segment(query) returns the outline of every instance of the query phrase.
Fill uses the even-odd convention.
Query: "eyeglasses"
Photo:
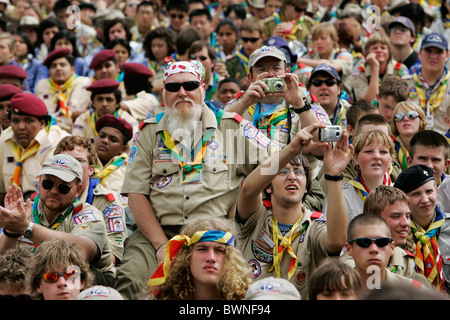
[[[194,60],[199,60],[204,61],[208,58],[205,56],[197,56],[193,55],[189,57],[191,58],[189,59]]]
[[[182,19],[184,19],[185,15],[181,14],[170,14],[170,16],[172,19],[176,19],[177,18],[181,20]]]
[[[322,80],[320,80],[316,79],[311,82],[311,86],[312,85],[316,87],[320,87],[324,82],[328,88],[329,87],[330,87],[338,83],[337,82],[337,81],[332,79]]]
[[[253,38],[243,37],[241,38],[243,42],[250,42],[254,43],[258,41],[260,38],[257,37]]]
[[[167,91],[172,92],[178,92],[182,86],[185,91],[192,91],[196,89],[200,86],[200,82],[198,81],[186,81],[188,82],[177,83],[179,82],[166,83],[164,86]]]
[[[75,270],[71,270],[73,271],[65,272],[66,273],[50,272],[46,273],[39,277],[41,278],[45,281],[49,283],[54,283],[58,281],[61,276],[64,277],[65,280],[67,280],[77,274],[82,274],[82,272]]]
[[[292,172],[297,176],[301,176],[305,175],[305,171],[301,168],[297,168],[293,169],[283,168],[285,169],[280,170],[278,174],[278,175],[282,176],[286,176],[290,174]]]
[[[50,190],[56,185],[58,189],[58,192],[64,195],[68,194],[71,190],[74,187],[70,187],[69,185],[61,183],[62,184],[57,184],[53,181],[52,180],[44,179],[42,182],[42,187],[46,190]]]
[[[368,238],[358,238],[350,240],[349,243],[355,242],[359,247],[363,248],[367,248],[373,243],[374,243],[380,248],[384,247],[391,243],[392,239],[388,237],[382,237],[378,238],[374,238],[376,239]]]
[[[411,120],[417,118],[419,115],[417,111],[408,111],[406,114],[407,118]],[[396,122],[400,122],[403,121],[404,117],[405,117],[405,113],[404,112],[400,112],[396,114],[395,113],[394,118]]]

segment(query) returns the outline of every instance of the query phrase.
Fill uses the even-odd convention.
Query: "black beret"
[[[434,177],[432,169],[425,165],[419,164],[407,168],[403,170],[397,178],[393,186],[397,188],[407,193],[408,193],[418,188],[429,181],[434,180]]]

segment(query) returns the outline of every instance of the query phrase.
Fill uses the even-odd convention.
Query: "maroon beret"
[[[15,94],[23,92],[22,91],[22,90],[16,86],[9,84],[1,84],[0,87],[0,101],[6,101],[11,99]]]
[[[102,79],[95,82],[86,88],[86,90],[90,91],[94,94],[106,93],[110,93],[119,88],[120,82],[117,81],[112,79]]]
[[[0,68],[0,78],[17,78],[22,79],[22,80],[27,78],[27,75],[24,69],[17,65],[13,65],[11,64],[9,65],[5,65],[1,67]]]
[[[45,104],[42,100],[31,93],[17,93],[12,97],[10,101],[11,105],[11,112],[18,114],[24,114],[37,117],[42,117],[48,114],[47,108]]]
[[[126,75],[140,77],[149,78],[153,76],[154,75],[152,71],[147,67],[144,65],[140,63],[132,62],[127,62],[129,63],[125,63],[122,65],[122,69]]]
[[[113,115],[108,114],[101,117],[96,121],[96,129],[99,133],[101,129],[106,126],[115,128],[119,130],[124,134],[128,141],[132,139],[133,133],[133,129],[130,123],[125,120],[126,119],[119,118]]]
[[[43,62],[43,66],[44,65],[48,68],[50,68],[51,63],[56,59],[63,57],[65,57],[71,55],[71,53],[70,49],[66,48],[62,48],[60,49],[56,49],[52,51],[48,54],[46,58]]]
[[[114,58],[115,57],[115,53],[113,50],[109,49],[105,49],[101,51],[94,56],[89,66],[89,69],[95,69],[99,67],[104,63]]]

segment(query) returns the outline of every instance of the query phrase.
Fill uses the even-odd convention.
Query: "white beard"
[[[175,107],[166,108],[165,113],[167,117],[167,125],[168,131],[174,140],[182,142],[186,147],[191,148],[194,141],[194,137],[195,129],[200,123],[202,112],[202,104],[195,104],[192,100],[188,99],[183,99],[192,102],[192,107],[180,109]]]

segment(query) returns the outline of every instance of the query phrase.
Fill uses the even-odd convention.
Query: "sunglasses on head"
[[[368,238],[358,238],[350,240],[349,243],[355,242],[359,247],[363,248],[367,248],[373,243],[375,243],[377,247],[381,248],[386,246],[392,242],[392,239],[388,237],[381,237],[379,238],[374,238],[376,239]]]
[[[190,58],[192,60],[199,60],[204,61],[208,58],[205,56],[199,56],[191,55]]]
[[[185,16],[181,14],[176,15],[178,14],[170,14],[170,16],[172,19],[176,19],[177,18],[181,20],[181,18],[182,20]]]
[[[324,82],[326,85],[326,86],[330,87],[338,83],[337,82],[337,81],[332,79],[322,80],[316,79],[311,82],[311,86],[312,85],[316,87],[320,87]]]
[[[399,122],[403,121],[404,117],[405,117],[405,113],[404,112],[400,112],[394,115],[394,117],[395,121]],[[418,117],[419,115],[417,111],[408,111],[406,114],[406,116],[410,119],[414,119]]]
[[[200,82],[198,81],[186,81],[188,82],[177,83],[179,82],[166,83],[164,86],[167,91],[172,92],[178,92],[182,86],[185,91],[192,91],[200,87]]]
[[[73,270],[68,272],[63,273],[53,272],[49,272],[42,275],[41,278],[45,281],[49,283],[54,283],[58,281],[61,276],[64,277],[65,280],[67,280],[71,277],[79,273],[80,275],[82,272],[75,270]]]
[[[260,38],[257,37],[253,38],[245,37],[243,37],[241,38],[243,42],[250,42],[254,43],[257,42]]]
[[[46,190],[51,190],[55,185],[55,183],[57,186],[58,192],[64,195],[68,194],[72,188],[69,185],[61,183],[62,184],[56,184],[53,180],[44,179],[42,182],[42,187]]]

